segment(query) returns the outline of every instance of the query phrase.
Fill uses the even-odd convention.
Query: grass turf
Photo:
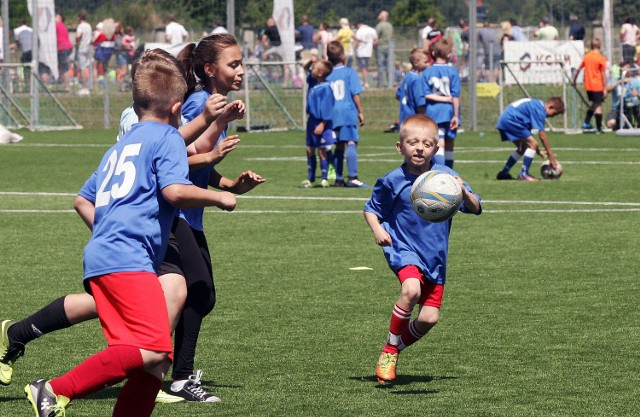
[[[634,415],[638,412],[640,321],[637,315],[640,197],[635,181],[640,175],[640,141],[605,135],[549,135],[566,172],[560,180],[535,183],[495,180],[495,176],[512,150],[493,135],[462,134],[457,141],[456,169],[483,199],[483,216],[457,215],[453,223],[447,286],[440,324],[424,339],[401,354],[396,385],[378,385],[373,376],[376,358],[385,339],[390,313],[400,290],[360,212],[370,189],[297,189],[306,172],[302,133],[291,132],[245,134],[239,147],[220,164],[219,171],[231,177],[250,167],[269,181],[240,200],[235,214],[208,209],[204,222],[214,262],[218,304],[202,328],[195,366],[204,370],[204,384],[223,399],[223,403],[157,405],[154,416],[235,416],[332,416],[401,415],[421,411],[431,415],[480,416],[559,416]],[[0,147],[0,232],[2,236],[2,318],[21,318],[65,293],[81,291],[82,251],[90,233],[72,210],[73,197],[115,137],[115,131],[87,130],[74,132],[25,133],[24,142]],[[17,361],[13,385],[0,388],[0,416],[31,415],[21,387],[33,379],[60,375],[105,345],[97,320],[46,336],[29,344],[25,357]],[[364,131],[360,148],[360,178],[370,184],[399,164],[394,135]],[[73,403],[69,416],[109,416],[118,391],[115,386]],[[372,270],[351,271],[358,265]],[[539,160],[532,171],[538,176]]]

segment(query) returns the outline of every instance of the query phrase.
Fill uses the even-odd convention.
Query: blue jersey
[[[444,284],[446,280],[446,264],[448,252],[448,243],[452,220],[440,223],[431,223],[419,217],[412,208],[410,198],[411,187],[418,176],[407,171],[404,164],[376,181],[370,200],[364,206],[365,211],[375,214],[380,220],[382,227],[391,235],[392,245],[383,247],[383,251],[390,268],[395,272],[408,265],[416,265],[428,280],[438,284]],[[446,166],[434,164],[431,169],[444,171],[457,176],[456,172]],[[469,212],[463,203],[459,211]],[[466,190],[473,193],[469,186],[465,183]]]
[[[309,116],[319,120],[331,121],[331,118],[335,102],[333,92],[329,83],[326,81],[316,85],[308,91],[306,110]]]
[[[447,64],[436,63],[425,70],[422,74],[424,81],[425,95],[435,94],[447,97],[460,98],[461,84],[459,74],[457,69]],[[426,109],[425,114],[431,118],[438,124],[451,121],[454,116],[454,108],[453,103],[445,103],[433,101],[426,99]]]
[[[499,118],[496,128],[507,133],[511,140],[524,139],[532,136],[531,129],[536,129],[539,131],[544,131],[545,124],[545,120],[547,116],[544,104],[541,100],[537,100],[529,98],[523,98],[512,103],[506,108]]]
[[[185,102],[183,106],[183,117],[190,121],[202,113],[207,99],[212,95],[206,90],[201,90],[190,95]],[[180,209],[179,216],[188,222],[190,226],[194,229],[201,231],[203,230],[203,223],[204,207]],[[209,177],[215,165],[209,165],[205,167],[197,170],[191,170],[189,173],[189,178],[192,183],[200,188],[207,189]],[[223,132],[218,139],[212,149],[213,150],[226,136],[226,126]]]
[[[408,72],[401,82],[396,92],[396,98],[399,102],[399,122],[400,126],[409,116],[416,114],[418,107],[424,107],[426,103],[424,88],[424,81],[421,75],[413,70]]]
[[[332,120],[334,129],[343,126],[353,126],[357,127],[359,125],[358,110],[355,104],[353,97],[363,92],[362,87],[357,74],[352,68],[339,64],[333,68],[332,72],[327,78],[331,85],[335,100],[332,116]]]
[[[95,207],[95,213],[92,236],[84,251],[84,279],[116,272],[149,272],[156,273],[165,255],[170,229],[176,210],[161,196],[161,190],[172,184],[189,184],[185,143],[179,132],[172,126],[151,121],[136,123],[103,157],[98,168],[80,190],[79,195],[92,202]]]

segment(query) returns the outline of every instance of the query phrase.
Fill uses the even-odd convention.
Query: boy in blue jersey
[[[536,154],[548,159],[553,167],[557,167],[557,162],[544,131],[546,118],[564,113],[565,107],[562,97],[552,97],[544,102],[530,98],[524,98],[511,103],[500,116],[496,127],[500,134],[502,141],[511,141],[517,148],[508,158],[503,168],[497,175],[497,180],[509,180],[513,179],[509,171],[523,155],[522,169],[517,179],[524,181],[540,181],[529,173],[531,165]],[[532,130],[537,129],[546,152],[539,149],[538,143],[533,136]]]
[[[463,190],[463,203],[459,211],[480,215],[482,209],[479,196],[473,192],[469,186],[461,180],[456,172],[443,165],[436,164],[433,159],[438,149],[438,125],[426,115],[414,115],[406,119],[400,129],[400,137],[396,145],[398,152],[404,156],[404,164],[377,180],[370,199],[364,206],[364,217],[374,235],[377,244],[382,247],[389,266],[401,282],[401,294],[393,309],[387,342],[379,357],[376,374],[380,382],[390,382],[396,378],[396,365],[400,352],[423,337],[438,321],[446,276],[446,266],[449,236],[452,220],[440,223],[431,223],[418,216],[412,208],[410,194],[413,182],[422,174],[431,170],[440,170],[455,176]],[[419,304],[419,316],[411,322],[411,312]]]
[[[61,415],[71,401],[127,379],[118,397],[113,414],[119,416],[150,416],[154,407],[154,401],[170,363],[171,335],[166,302],[156,273],[166,253],[170,229],[178,207],[216,206],[229,211],[235,209],[235,196],[231,193],[205,190],[195,186],[188,180],[188,168],[185,143],[177,129],[180,119],[182,100],[187,90],[181,68],[175,58],[160,49],[145,52],[137,61],[133,85],[134,107],[141,119],[118,143],[108,150],[98,167],[79,192],[80,197],[91,203],[82,205],[80,213],[84,221],[93,225],[92,236],[84,251],[84,286],[93,296],[108,345],[106,349],[89,358],[63,376],[50,380],[40,379],[27,385],[25,392],[37,417]]]
[[[335,102],[331,118],[336,136],[337,142],[334,154],[334,164],[336,171],[336,180],[333,186],[340,187],[360,187],[365,188],[370,187],[358,178],[358,162],[357,147],[359,140],[358,126],[364,126],[365,120],[360,99],[360,95],[363,90],[357,74],[352,68],[344,66],[346,58],[342,44],[337,41],[331,41],[327,47],[327,56],[329,61],[333,66],[333,72],[326,78],[330,83],[334,94]],[[345,146],[348,171],[348,178],[345,183],[343,174],[344,166]]]
[[[334,143],[334,135],[332,127],[331,115],[335,102],[332,89],[329,83],[325,81],[327,77],[331,72],[333,67],[329,61],[323,60],[315,63],[312,68],[311,76],[317,83],[308,91],[307,106],[308,119],[306,129],[306,148],[308,176],[300,185],[301,188],[309,188],[313,186],[317,162],[316,157],[316,150],[320,160],[321,174],[321,185],[323,189],[329,187],[328,176],[329,163],[327,155],[327,147],[331,147]]]
[[[399,113],[398,126],[401,126],[405,119],[414,114],[424,114],[426,103],[423,80],[421,75],[428,65],[428,57],[426,51],[422,48],[414,48],[410,53],[410,60],[412,68],[405,76],[398,87],[396,93],[396,98],[399,102]]]
[[[438,125],[439,143],[439,149],[435,157],[435,162],[452,168],[454,161],[454,141],[457,135],[457,129],[459,125],[460,94],[461,88],[460,77],[457,69],[448,64],[452,51],[453,44],[449,38],[441,38],[431,46],[434,63],[422,73],[425,84],[426,108],[426,115],[433,119]]]

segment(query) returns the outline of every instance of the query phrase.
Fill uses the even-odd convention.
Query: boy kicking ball
[[[457,178],[463,193],[463,203],[459,210],[466,213],[480,214],[482,210],[479,196],[449,167],[434,163],[433,159],[438,149],[438,125],[426,115],[413,115],[406,119],[400,129],[400,137],[395,147],[404,158],[404,164],[377,180],[370,199],[364,206],[364,217],[374,235],[377,244],[382,247],[389,266],[396,275],[401,284],[401,293],[393,308],[387,341],[379,357],[376,373],[379,382],[390,382],[396,379],[396,365],[400,352],[426,335],[438,322],[445,282],[449,235],[452,219],[437,224],[424,220],[413,210],[410,199],[412,184],[422,174],[431,170],[445,171]],[[411,314],[417,304],[419,309],[417,318],[411,322]]]
[[[513,180],[509,171],[523,155],[524,157],[521,171],[517,179],[524,181],[540,181],[529,173],[531,165],[536,154],[549,159],[553,169],[557,168],[557,162],[544,131],[546,118],[555,116],[564,113],[565,107],[562,97],[551,97],[544,102],[530,98],[520,99],[510,104],[501,115],[496,126],[500,134],[502,141],[511,141],[517,148],[508,158],[503,168],[497,175],[497,180]],[[531,131],[537,129],[541,140],[546,151],[541,151]]]

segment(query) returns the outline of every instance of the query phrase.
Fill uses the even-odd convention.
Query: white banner
[[[505,43],[504,61],[510,63],[509,68],[513,73],[505,69],[505,85],[516,83],[514,75],[521,84],[541,84],[562,83],[563,74],[558,70],[559,66],[553,62],[563,62],[565,72],[571,79],[572,70],[576,70],[580,64],[584,55],[584,41],[510,41]]]
[[[295,51],[294,49],[295,39],[294,16],[293,1],[291,0],[274,0],[273,13],[273,17],[276,23],[282,44],[279,51],[284,61],[295,61]]]
[[[54,0],[28,0],[28,8],[34,22],[33,27],[37,26],[39,63],[40,62],[48,66],[54,79],[59,79],[57,52],[57,44],[56,29]],[[36,16],[34,16],[34,4],[37,11]]]

